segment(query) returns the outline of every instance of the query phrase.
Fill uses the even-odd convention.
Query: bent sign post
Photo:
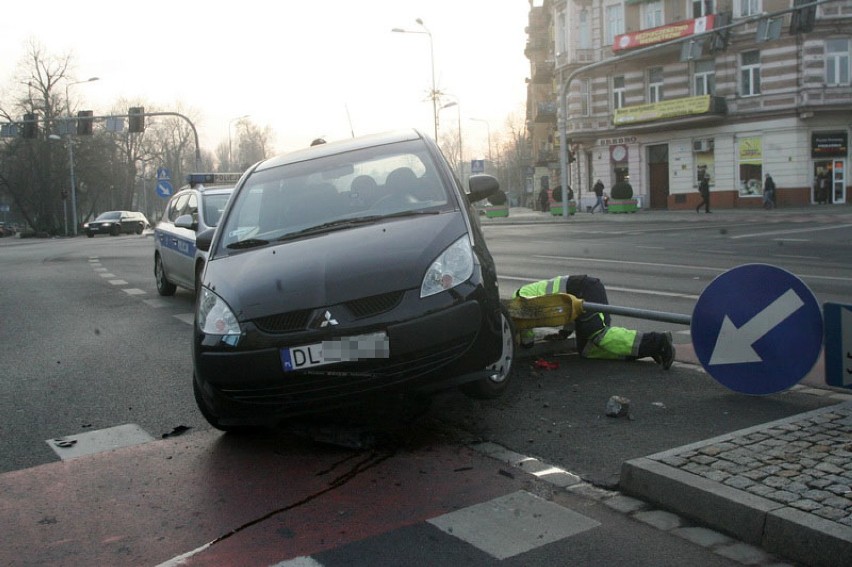
[[[767,395],[788,389],[804,378],[817,362],[822,348],[823,322],[821,310],[811,290],[797,277],[781,268],[764,264],[748,264],[729,270],[712,281],[699,297],[692,315],[691,330],[695,352],[702,365],[714,379],[733,391],[754,395]]]

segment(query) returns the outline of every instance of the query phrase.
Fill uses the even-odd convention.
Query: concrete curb
[[[702,447],[726,442],[777,426],[834,411],[837,406],[830,406],[818,410],[761,425],[623,463],[619,487],[625,494],[648,501],[748,543],[760,546],[766,551],[807,565],[846,566],[852,556],[852,528],[781,503],[670,466],[661,461]]]

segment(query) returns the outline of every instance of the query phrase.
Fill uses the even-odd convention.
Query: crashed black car
[[[495,267],[470,203],[499,192],[497,179],[484,175],[470,177],[468,192],[463,189],[434,142],[417,131],[410,130],[315,146],[261,162],[249,170],[233,193],[217,229],[198,233],[197,246],[209,253],[196,306],[193,348],[195,397],[201,413],[213,426],[225,430],[275,424],[286,418],[327,413],[337,409],[401,395],[423,395],[457,385],[473,397],[496,398],[506,389],[512,369],[513,341],[512,323],[500,302]]]

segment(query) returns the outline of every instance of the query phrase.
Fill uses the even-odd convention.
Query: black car
[[[83,230],[90,239],[97,234],[107,234],[113,236],[117,236],[121,234],[140,234],[151,225],[147,219],[141,212],[125,211],[110,211],[99,214],[96,220],[83,224]]]
[[[458,385],[471,397],[498,397],[508,386],[514,350],[511,320],[500,304],[495,267],[471,204],[500,190],[495,178],[483,175],[472,176],[467,195],[434,142],[416,131],[410,130],[315,146],[255,164],[237,185],[218,227],[198,234],[196,245],[209,253],[196,306],[193,348],[195,397],[201,412],[213,426],[225,430],[276,423],[286,418],[327,413],[344,407],[425,394]]]

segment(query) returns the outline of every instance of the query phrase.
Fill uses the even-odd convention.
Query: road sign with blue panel
[[[823,322],[821,310],[811,290],[796,276],[780,268],[764,264],[748,264],[729,270],[713,280],[701,294],[692,314],[691,331],[695,352],[702,365],[713,378],[731,390],[752,395],[767,395],[788,389],[803,379],[816,363],[822,348]]]
[[[157,172],[157,180],[171,180],[171,174],[169,169],[164,167],[158,167]]]
[[[162,179],[157,181],[156,190],[157,195],[163,198],[169,198],[174,192],[172,184],[167,180]]]
[[[847,305],[832,303],[824,304],[825,326],[825,378],[828,385],[847,388],[852,388],[852,305]]]

